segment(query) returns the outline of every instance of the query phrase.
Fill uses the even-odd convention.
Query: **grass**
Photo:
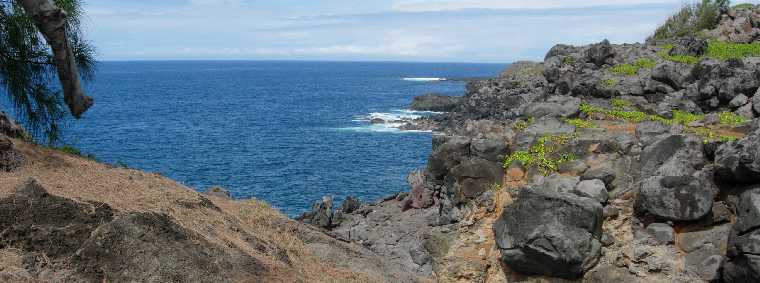
[[[716,27],[720,19],[720,9],[728,7],[730,0],[703,0],[699,3],[689,4],[684,5],[681,10],[672,16],[662,25],[656,29],[654,33],[647,41],[656,40],[663,40],[690,35],[694,35],[700,31],[707,29],[712,29]]]
[[[558,145],[564,145],[577,136],[564,134],[562,135],[549,135],[541,137],[531,147],[529,151],[516,151],[505,159],[503,167],[507,168],[516,161],[520,161],[526,168],[537,167],[542,174],[547,175],[558,170],[559,166],[563,163],[577,159],[572,153],[556,153]]]
[[[751,9],[755,7],[755,5],[750,3],[742,3],[740,4],[739,4],[732,6],[732,9],[736,9],[734,10],[741,9]]]
[[[81,150],[73,146],[69,145],[65,145],[54,149],[64,153],[81,157],[94,160],[98,160],[97,159],[94,155],[90,154],[86,154],[81,151]]]
[[[744,123],[747,122],[747,119],[741,116],[731,112],[725,111],[720,113],[719,114],[720,121],[719,123],[723,125],[725,125],[736,126]]]

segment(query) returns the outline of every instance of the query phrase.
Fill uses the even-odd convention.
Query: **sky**
[[[557,43],[580,45],[608,39],[614,43],[642,42],[652,31],[683,4],[684,0],[160,0],[86,0],[84,6],[86,15],[83,21],[86,36],[97,46],[99,60],[305,60],[384,61],[481,62],[505,63],[520,60],[541,60],[550,47]]]

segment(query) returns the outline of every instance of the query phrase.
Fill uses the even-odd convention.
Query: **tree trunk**
[[[23,7],[25,11],[33,20],[36,26],[52,49],[55,63],[59,79],[62,85],[64,95],[64,99],[74,117],[79,118],[93,103],[93,99],[85,95],[82,89],[76,61],[67,36],[65,26],[65,19],[67,15],[64,10],[56,6],[53,0],[17,0]]]

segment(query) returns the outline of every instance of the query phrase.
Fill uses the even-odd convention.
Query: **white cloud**
[[[555,0],[398,0],[392,6],[394,10],[409,12],[434,11],[460,10],[465,9],[533,9],[566,8],[591,7],[596,6],[619,5],[654,4],[683,3],[683,0],[585,0],[581,1]]]

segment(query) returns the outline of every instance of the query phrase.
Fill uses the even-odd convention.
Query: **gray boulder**
[[[649,214],[663,220],[682,221],[690,221],[699,219],[705,216],[711,211],[714,194],[714,190],[700,179],[690,176],[657,176],[646,179],[642,182],[640,190],[635,201],[635,211],[639,214]]]
[[[651,75],[653,80],[663,83],[678,90],[686,88],[688,82],[693,80],[691,73],[692,67],[686,64],[682,64],[670,61],[666,61],[654,67]]]
[[[457,107],[461,100],[461,97],[457,97],[447,96],[435,94],[427,94],[415,97],[410,105],[410,109],[418,111],[425,111],[448,112],[453,110]]]
[[[325,196],[322,200],[314,203],[312,207],[312,210],[298,217],[297,220],[301,221],[307,224],[310,224],[314,226],[325,228],[330,228],[333,224],[333,198]]]
[[[601,250],[602,222],[602,207],[597,201],[567,193],[558,192],[539,186],[522,189],[516,201],[505,209],[500,217],[494,225],[495,240],[502,254],[502,261],[511,269],[520,273],[532,275],[543,275],[573,279],[579,278],[597,263]]]
[[[715,154],[716,176],[728,182],[749,184],[760,182],[760,128],[756,127],[749,135],[739,141],[729,142],[719,146]]]
[[[756,282],[760,281],[760,228],[760,192],[760,188],[755,188],[746,191],[740,195],[736,210],[737,214],[737,221],[733,228],[729,239],[728,246],[727,259],[724,263],[723,278],[726,282]]]
[[[478,158],[473,158],[464,161],[452,169],[445,179],[448,194],[455,203],[462,203],[476,198],[495,185],[500,185],[504,176],[504,170],[501,163],[486,160]]]
[[[559,117],[566,118],[578,115],[579,111],[579,107],[581,102],[580,98],[568,96],[553,96],[548,98],[545,102],[535,102],[527,106],[524,111],[524,116],[538,118],[546,116],[553,117]]]
[[[662,244],[670,244],[674,243],[674,237],[675,233],[673,228],[669,225],[664,223],[653,223],[647,226],[646,230],[653,238],[657,243]]]
[[[601,67],[602,66],[610,63],[610,59],[612,59],[615,55],[614,51],[609,41],[605,39],[601,42],[596,44],[591,45],[586,51],[585,54],[587,62],[589,62]]]
[[[228,190],[218,186],[214,186],[210,188],[205,192],[206,195],[226,199],[231,199],[232,197],[231,193]]]
[[[607,202],[609,197],[606,187],[603,181],[596,179],[592,180],[587,180],[579,182],[572,192],[580,196],[590,197],[603,204]]]

